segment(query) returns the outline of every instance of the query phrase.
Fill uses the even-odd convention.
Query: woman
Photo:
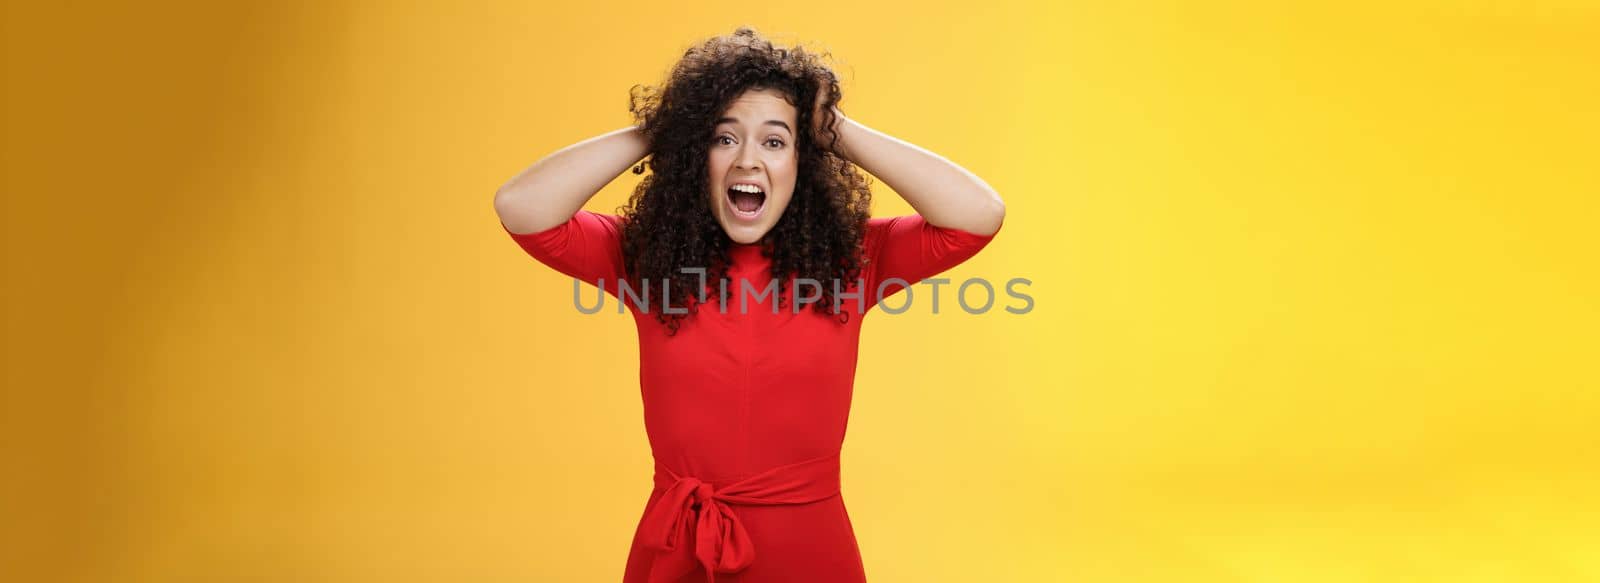
[[[819,57],[800,48],[776,47],[747,27],[689,49],[659,88],[635,89],[630,106],[638,125],[576,143],[535,163],[499,189],[494,202],[504,229],[530,256],[563,273],[598,286],[630,307],[639,336],[641,391],[647,432],[656,464],[654,482],[625,567],[624,583],[708,581],[865,581],[862,561],[839,489],[839,457],[849,411],[861,319],[880,298],[958,264],[982,249],[1001,227],[1005,206],[984,181],[941,157],[866,127],[842,114],[837,79]],[[634,171],[651,170],[618,216],[582,211],[582,205],[607,183],[648,156]],[[869,219],[870,190],[856,166],[880,178],[916,210],[914,215]]]

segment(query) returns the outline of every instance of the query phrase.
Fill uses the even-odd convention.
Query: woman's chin
[[[724,222],[723,227],[724,231],[731,240],[739,244],[753,244],[759,241],[770,230],[770,226],[756,225],[743,225],[735,224],[731,225]]]

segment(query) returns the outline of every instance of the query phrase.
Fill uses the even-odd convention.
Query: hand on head
[[[833,128],[836,132],[845,115],[839,110],[836,104],[829,105],[829,100],[837,84],[837,78],[832,71],[827,70],[827,79],[820,83],[812,107],[812,135],[826,146],[831,138],[825,130],[824,123],[828,121],[825,113],[831,111],[832,115]]]

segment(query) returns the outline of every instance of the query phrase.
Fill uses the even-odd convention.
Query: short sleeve
[[[513,233],[501,222],[502,228],[530,256],[557,271],[608,291],[614,295],[617,285],[624,272],[621,243],[623,219],[619,216],[580,210],[566,222],[546,230],[524,234]],[[601,286],[601,281],[611,282]]]
[[[995,234],[979,235],[958,229],[936,226],[914,214],[902,216],[869,219],[863,248],[867,264],[863,271],[867,285],[868,301],[873,302],[889,296],[906,287],[955,267],[978,253],[994,238]],[[888,283],[879,294],[879,286],[896,279],[904,281]]]

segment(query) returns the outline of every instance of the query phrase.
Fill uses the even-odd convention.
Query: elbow
[[[535,213],[531,211],[525,202],[521,201],[503,186],[497,191],[494,197],[494,209],[501,223],[511,232],[520,234],[535,232],[541,229],[542,225]]]
[[[496,189],[493,199],[494,205],[497,212],[503,213],[508,209],[516,206],[516,193],[509,182]]]
[[[496,194],[494,200],[495,211],[503,225],[513,234],[529,234],[544,231],[560,225],[572,218],[576,210],[563,213],[550,207],[549,203],[541,200],[527,192],[519,192],[502,187]]]
[[[989,202],[981,212],[976,215],[977,219],[976,224],[977,230],[975,234],[991,236],[999,231],[1004,221],[1006,210],[1004,201],[996,194],[992,193]]]
[[[514,212],[514,202],[511,196],[508,195],[508,190],[504,187],[502,187],[495,192],[493,199],[493,205],[496,213],[504,223]]]

